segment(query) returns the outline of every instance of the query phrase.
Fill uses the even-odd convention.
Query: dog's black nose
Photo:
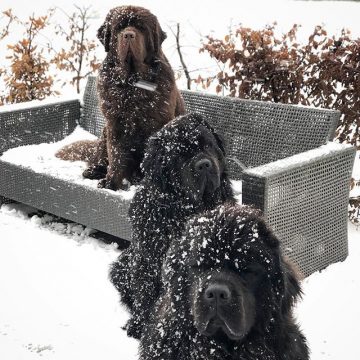
[[[205,158],[203,158],[195,163],[195,168],[196,172],[200,173],[205,172],[209,170],[213,167],[212,163],[209,159]]]
[[[124,30],[123,37],[128,40],[133,39],[135,39],[136,35],[135,31],[130,30],[126,30],[125,32]]]
[[[210,284],[206,289],[204,293],[204,297],[206,302],[211,303],[216,302],[218,305],[224,303],[222,304],[230,302],[231,296],[231,292],[228,286],[224,284],[214,283],[216,284]]]

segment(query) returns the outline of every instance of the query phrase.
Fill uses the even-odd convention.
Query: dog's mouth
[[[125,54],[126,54],[125,59],[130,58],[137,58],[137,51],[135,46],[133,42],[131,41],[130,41],[124,46],[124,50]]]
[[[216,190],[220,187],[220,174],[213,174],[207,176],[201,181],[200,186],[198,190],[198,196],[201,198],[206,198],[214,194]]]
[[[135,69],[136,57],[134,55],[133,51],[129,45],[126,51],[126,55],[124,57],[124,63],[130,67],[131,68]]]
[[[139,46],[133,41],[129,41],[125,43],[120,42],[118,51],[120,63],[122,63],[127,69],[131,73],[141,71],[142,67],[144,66],[144,62],[143,55],[139,49]]]
[[[220,172],[215,172],[211,173],[205,174],[200,177],[199,176],[197,180],[198,182],[198,186],[197,190],[193,194],[195,199],[206,199],[212,196],[220,186]]]
[[[244,337],[244,333],[240,330],[234,328],[226,319],[222,319],[217,315],[212,318],[206,321],[199,326],[198,327],[199,332],[203,335],[213,338],[222,338],[225,336],[232,340],[240,340]]]
[[[130,47],[129,47],[128,51],[123,61],[123,63],[129,74],[142,73],[144,66],[143,60],[138,57]]]
[[[139,61],[140,55],[139,57],[138,51],[134,45],[133,46],[132,42],[128,42],[127,45],[126,43],[122,49],[123,57],[125,62],[128,63],[132,61]]]

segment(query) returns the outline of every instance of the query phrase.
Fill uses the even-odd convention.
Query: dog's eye
[[[141,32],[145,32],[145,27],[140,25],[141,24],[138,24],[134,27],[137,27],[135,28]]]
[[[122,24],[118,24],[115,29],[116,32],[119,33],[124,30],[124,28]]]
[[[216,144],[212,143],[206,143],[204,146],[204,151],[206,151],[210,152],[215,155],[216,155],[217,158],[220,159],[223,157],[223,153],[219,147]]]
[[[244,277],[253,276],[257,276],[258,274],[258,272],[256,270],[252,269],[244,269],[241,273]]]
[[[179,155],[177,159],[177,163],[179,164],[180,168],[180,169],[184,169],[190,166],[191,157],[190,160],[187,156],[183,155]]]
[[[255,281],[263,276],[264,272],[264,271],[261,266],[257,265],[253,265],[243,269],[241,272],[241,276],[247,281],[251,282]]]

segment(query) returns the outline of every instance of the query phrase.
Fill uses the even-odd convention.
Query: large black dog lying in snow
[[[162,279],[164,290],[155,306],[143,331],[141,342],[141,360],[184,360],[304,360],[309,359],[306,341],[292,317],[292,306],[300,295],[300,286],[290,265],[282,258],[279,246],[279,242],[256,212],[248,208],[226,204],[196,216],[188,222],[183,237],[173,241],[166,257]]]
[[[212,209],[217,205],[227,200],[233,201],[232,189],[227,175],[225,163],[225,152],[223,143],[211,126],[199,115],[188,114],[177,118],[169,123],[149,139],[143,163],[144,178],[131,204],[129,213],[133,229],[133,241],[129,248],[125,250],[111,267],[110,278],[120,294],[121,300],[130,310],[132,317],[127,325],[128,335],[140,338],[143,326],[147,322],[148,314],[159,295],[161,284],[160,280],[162,263],[172,239],[177,239],[183,231],[187,217],[208,209]]]

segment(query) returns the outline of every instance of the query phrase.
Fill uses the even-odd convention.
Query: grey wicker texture
[[[127,215],[129,202],[124,200],[118,195],[107,190],[99,190],[93,189],[79,185],[40,173],[36,173],[31,170],[0,161],[1,185],[1,193],[7,197],[61,217],[90,227],[124,239],[130,239],[131,235],[131,229],[127,220]]]
[[[264,164],[315,148],[333,139],[335,131],[341,114],[337,111],[321,110],[312,108],[232,98],[187,91],[182,91],[187,111],[200,113],[210,120],[215,129],[225,138],[227,144],[229,159],[235,159],[247,167],[252,167]],[[229,167],[232,178],[239,178],[241,174],[236,162],[229,160]]]
[[[332,139],[340,114],[333,111],[220,97],[212,95],[183,91],[187,110],[202,113],[227,140],[229,158],[236,159],[230,161],[231,177],[243,179],[243,202],[253,204],[262,209],[266,218],[282,242],[284,251],[294,260],[305,276],[334,262],[344,260],[347,255],[347,210],[349,183],[355,152],[351,146],[340,145],[329,152],[325,145],[323,150],[315,149]],[[129,202],[106,190],[95,190],[68,182],[43,174],[36,174],[31,170],[0,161],[0,196],[18,201],[124,239],[131,239],[131,228],[127,218]],[[0,138],[2,142],[2,150],[23,144],[57,141],[66,136],[74,127],[77,121],[87,130],[99,137],[105,120],[99,110],[95,78],[90,77],[86,87],[81,118],[77,101],[63,103],[13,112],[3,107],[0,112]],[[294,156],[305,151],[305,160],[293,161],[290,166],[281,166]],[[239,161],[248,167],[244,172],[238,165]]]
[[[89,77],[87,83],[84,94],[84,103],[82,116],[80,122],[81,126],[88,131],[95,135],[99,137],[100,136],[105,123],[105,120],[101,111],[98,103],[98,99],[96,87],[96,77]]]
[[[274,163],[274,170],[270,172],[265,170],[264,166],[246,170],[243,175],[243,203],[253,204],[263,209],[268,222],[282,242],[283,251],[296,263],[306,277],[315,271],[323,269],[333,262],[344,260],[348,254],[347,227],[347,214],[349,190],[349,182],[354,159],[354,148],[338,144],[337,149],[329,152],[326,145],[321,155],[318,150],[311,150],[303,155],[312,159],[297,162],[291,166],[286,166],[280,171],[282,159]]]
[[[78,100],[71,100],[59,103],[40,105],[25,109],[13,110],[9,111],[7,106],[0,107],[0,154],[8,149],[24,145],[59,141],[73,131],[80,116],[80,104]]]

